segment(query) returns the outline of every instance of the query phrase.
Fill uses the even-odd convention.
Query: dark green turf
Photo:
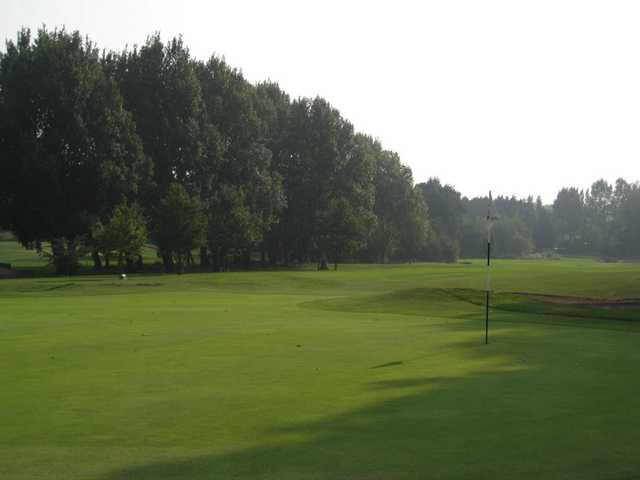
[[[0,479],[342,479],[513,478],[631,479],[640,476],[640,425],[638,367],[640,360],[640,332],[634,310],[615,311],[571,306],[548,305],[506,292],[531,292],[594,297],[640,297],[640,265],[608,264],[585,260],[496,262],[493,278],[496,293],[489,346],[483,346],[482,265],[345,266],[338,272],[297,271],[159,276],[133,276],[124,282],[111,277],[27,279],[0,282]]]

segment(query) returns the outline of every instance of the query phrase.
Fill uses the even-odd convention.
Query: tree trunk
[[[207,249],[207,247],[201,247],[200,250],[200,265],[201,267],[205,267],[209,266],[210,261]]]
[[[94,264],[94,270],[101,270],[102,268],[102,264],[99,253],[95,250],[91,253]]]
[[[173,258],[171,254],[163,254],[162,257],[164,268],[166,273],[172,273],[174,270],[174,265]]]

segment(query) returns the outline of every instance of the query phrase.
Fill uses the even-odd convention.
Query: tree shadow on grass
[[[373,369],[376,369],[389,367],[396,366],[400,366],[404,364],[404,361],[393,361],[378,365],[376,365],[369,368]]]
[[[495,367],[448,377],[428,376],[380,379],[367,383],[375,403],[358,409],[315,421],[279,426],[268,432],[271,437],[269,444],[220,455],[208,455],[154,462],[115,471],[105,476],[103,480],[146,479],[321,479],[352,480],[451,478],[621,478],[640,471],[640,447],[629,441],[629,436],[611,426],[611,419],[619,419],[615,411],[609,411],[603,420],[602,398],[580,379],[575,380],[554,366],[532,363],[524,365],[512,359],[505,361],[505,355],[467,341],[461,347],[472,360],[492,361]],[[640,427],[640,419],[634,416],[627,427],[631,433]],[[633,397],[633,386],[625,385],[619,395]],[[505,342],[510,334],[503,332],[501,340]]]

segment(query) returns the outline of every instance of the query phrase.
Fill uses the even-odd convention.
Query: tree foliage
[[[140,207],[136,204],[130,204],[124,202],[115,208],[113,213],[104,224],[100,220],[95,224],[92,233],[92,243],[97,252],[102,254],[108,267],[110,258],[116,257],[119,268],[123,269],[126,263],[130,263],[133,259],[138,257],[147,241],[148,235],[145,217]]]
[[[61,273],[75,272],[81,257],[91,249],[96,265],[116,254],[120,264],[138,253],[144,234],[144,217],[150,220],[149,240],[158,245],[165,269],[182,271],[198,248],[202,267],[224,270],[237,266],[249,267],[259,254],[260,261],[286,265],[320,260],[343,261],[456,261],[458,257],[484,255],[487,197],[468,198],[435,177],[416,185],[411,171],[394,152],[385,149],[379,141],[361,133],[324,98],[291,98],[274,82],[252,84],[222,58],[213,55],[206,62],[194,59],[180,37],[163,41],[158,33],[150,36],[141,46],[101,55],[91,41],[74,32],[41,29],[35,38],[25,29],[0,54],[0,227],[12,230],[24,245],[40,249],[51,244],[50,257]],[[499,219],[494,234],[496,255],[511,256],[556,249],[565,253],[628,257],[638,256],[638,185],[620,179],[613,185],[598,179],[589,189],[562,188],[552,205],[543,205],[541,199],[497,196],[493,203]]]
[[[191,260],[193,250],[201,247],[205,243],[206,223],[206,217],[200,200],[196,197],[191,197],[183,186],[177,183],[173,183],[168,186],[166,194],[155,211],[154,220],[154,237],[157,243],[159,253],[163,258],[167,271],[171,271],[175,268],[178,273],[183,273],[185,264]]]
[[[148,180],[151,169],[135,131],[133,117],[124,107],[117,83],[106,75],[101,65],[98,51],[89,40],[83,40],[77,32],[70,34],[63,30],[49,31],[41,29],[34,40],[29,30],[20,31],[16,42],[9,41],[0,61],[0,172],[4,221],[24,245],[30,246],[55,239],[64,239],[72,244],[76,238],[86,235],[95,221],[108,212],[124,198],[136,196]]]

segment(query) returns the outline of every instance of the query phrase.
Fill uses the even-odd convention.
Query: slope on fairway
[[[470,265],[352,266],[337,272],[267,272],[208,275],[134,277],[123,283],[108,277],[0,281],[0,363],[7,367],[0,370],[0,478],[131,479],[195,478],[280,479],[567,478],[631,478],[640,474],[640,458],[637,368],[640,355],[636,322],[591,318],[588,327],[556,315],[503,310],[493,311],[491,345],[481,345],[483,310],[473,303],[450,294],[449,288],[475,289],[482,285],[482,266]],[[548,262],[504,262],[498,263],[493,281],[504,290],[610,297],[638,297],[640,270],[637,265],[615,265],[584,261]]]

